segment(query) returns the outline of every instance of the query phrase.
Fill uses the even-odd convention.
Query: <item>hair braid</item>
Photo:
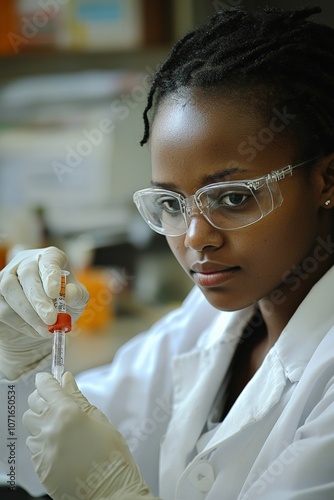
[[[160,82],[162,85],[163,78],[163,74],[168,71],[169,66],[173,65],[173,60],[180,47],[184,44],[187,39],[192,37],[194,33],[188,33],[185,37],[175,44],[168,59],[163,63],[159,70],[155,74],[153,78],[150,90],[148,96],[147,100],[147,104],[143,114],[145,129],[144,135],[142,141],[139,143],[142,145],[146,143],[148,139],[149,135],[149,130],[150,126],[148,117],[148,113],[153,104],[154,96],[156,90]]]
[[[308,20],[309,16],[321,12],[319,6],[292,11],[286,11],[275,8],[266,8],[253,13],[242,9],[232,8],[215,13],[208,22],[189,33],[176,44],[167,59],[154,75],[144,114],[145,132],[141,144],[145,144],[148,140],[150,131],[149,110],[154,111],[165,96],[185,88],[209,88],[222,92],[229,93],[245,102],[250,98],[257,103],[257,109],[268,115],[275,107],[289,105],[298,118],[294,124],[296,140],[305,145],[313,141],[314,148],[323,151],[334,150],[334,29]],[[263,92],[256,92],[260,87]]]

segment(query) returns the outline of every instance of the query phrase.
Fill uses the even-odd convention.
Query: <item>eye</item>
[[[233,208],[234,207],[239,207],[246,202],[249,198],[249,194],[247,194],[239,192],[232,192],[230,193],[226,193],[217,200],[217,205],[220,205]]]
[[[168,214],[175,215],[179,214],[181,210],[179,201],[176,198],[168,196],[163,196],[157,200],[160,210]]]

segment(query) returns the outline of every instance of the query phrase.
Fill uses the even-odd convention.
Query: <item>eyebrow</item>
[[[249,173],[249,170],[236,167],[232,167],[234,168],[230,168],[211,174],[205,175],[201,177],[200,181],[203,186],[209,184],[219,181],[223,181],[226,177],[237,174],[244,173]],[[175,183],[156,182],[152,180],[151,183],[152,186],[169,190],[174,190],[178,188]]]

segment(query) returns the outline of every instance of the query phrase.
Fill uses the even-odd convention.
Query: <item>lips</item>
[[[216,287],[224,285],[228,281],[234,278],[240,269],[240,267],[236,266],[225,266],[220,264],[209,262],[203,263],[195,263],[191,268],[191,274],[194,280],[199,286],[204,287]]]

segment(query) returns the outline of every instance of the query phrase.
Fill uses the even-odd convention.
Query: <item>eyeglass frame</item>
[[[283,198],[279,189],[280,202],[276,204],[272,203],[272,208],[264,214],[260,206],[262,214],[258,219],[244,225],[233,228],[225,228],[219,227],[212,222],[204,211],[201,206],[201,202],[198,198],[202,193],[211,188],[216,188],[223,185],[243,185],[251,191],[256,201],[257,199],[253,192],[262,187],[263,183],[277,182],[284,179],[288,176],[291,177],[294,170],[299,167],[307,164],[319,159],[320,155],[310,159],[294,165],[290,164],[282,168],[261,176],[250,179],[217,182],[206,185],[200,188],[192,195],[185,197],[179,193],[161,188],[146,188],[136,191],[133,195],[133,200],[141,216],[152,230],[161,235],[172,237],[178,237],[184,235],[189,229],[189,200],[192,199],[199,212],[211,226],[217,229],[227,231],[241,229],[257,222],[277,208],[283,203]],[[179,200],[182,215],[185,225],[185,229],[182,233],[176,234],[167,234],[163,229],[160,231],[147,219],[141,210],[139,198],[142,194],[152,193],[158,193],[158,192],[170,194]]]

